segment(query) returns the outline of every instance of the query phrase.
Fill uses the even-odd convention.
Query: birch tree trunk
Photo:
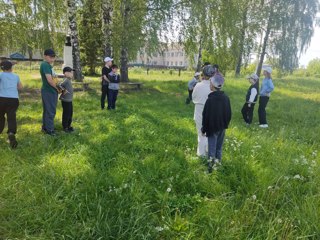
[[[128,39],[125,33],[126,30],[128,25],[129,17],[129,13],[130,9],[127,5],[127,1],[125,0],[121,3],[121,10],[123,17],[123,33],[121,37],[121,43],[122,41],[121,48],[121,69],[120,67],[121,81],[123,82],[127,82],[129,81],[128,76],[128,49],[127,47]]]
[[[259,60],[259,63],[257,69],[256,74],[260,77],[261,72],[263,63],[264,62],[264,58],[266,53],[266,49],[269,38],[270,32],[271,32],[272,24],[272,18],[273,16],[272,11],[269,16],[268,23],[267,22],[267,27],[265,35],[263,42],[262,48]]]
[[[127,48],[123,46],[121,52],[121,66],[120,70],[121,76],[121,81],[123,82],[127,82],[129,81],[128,76],[128,50]]]
[[[68,17],[69,23],[71,42],[72,47],[73,67],[74,71],[75,69],[74,75],[74,79],[79,82],[83,81],[83,80],[80,57],[80,50],[78,36],[78,32],[76,18],[76,4],[74,0],[67,0]]]
[[[240,46],[239,53],[236,68],[235,72],[235,76],[239,76],[241,71],[242,62],[244,49],[244,44],[247,26],[247,14],[248,10],[247,7],[246,7],[243,14],[242,21],[242,26],[240,38],[240,41],[239,48]]]
[[[105,56],[107,56],[111,57],[112,55],[111,37],[112,33],[111,27],[112,23],[112,15],[113,11],[112,2],[111,0],[102,0],[101,8],[102,10],[102,24],[103,40],[103,44],[104,52]]]
[[[198,59],[196,72],[200,72],[201,71],[202,55],[202,38],[201,36],[199,44]]]

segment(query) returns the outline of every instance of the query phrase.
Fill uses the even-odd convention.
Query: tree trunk
[[[103,0],[102,3],[101,7],[102,9],[102,21],[103,41],[103,45],[105,57],[106,56],[112,57],[111,37],[112,33],[111,29],[112,21],[112,13],[113,11],[112,4],[111,0]]]
[[[127,44],[128,40],[126,35],[125,32],[123,33],[121,37],[121,58],[120,56],[121,66],[120,71],[121,77],[121,81],[123,82],[127,82],[129,81],[128,76],[128,51]],[[124,31],[127,29],[129,18],[130,17],[129,12],[130,8],[127,5],[127,1],[122,1],[121,4],[121,10],[123,17],[123,31]]]
[[[242,22],[242,26],[240,40],[240,46],[238,58],[237,64],[235,72],[235,76],[239,76],[241,71],[242,61],[243,57],[244,45],[245,36],[247,27],[247,8],[245,8],[243,15]]]
[[[200,72],[201,71],[202,55],[202,36],[200,39],[199,46],[198,59],[196,72]]]
[[[260,77],[261,72],[263,63],[264,62],[264,58],[266,53],[266,49],[269,38],[270,32],[271,32],[272,22],[272,13],[270,13],[267,25],[267,27],[263,43],[261,52],[258,66],[256,72],[256,74]]]
[[[128,76],[128,51],[126,47],[122,47],[121,54],[121,69],[120,67],[121,81],[123,82],[127,82],[129,81]]]
[[[83,80],[81,65],[80,56],[80,50],[78,38],[78,34],[76,18],[76,5],[74,0],[67,0],[68,14],[70,33],[72,47],[73,65],[73,69],[75,70],[74,75],[74,79],[77,81],[82,82]]]

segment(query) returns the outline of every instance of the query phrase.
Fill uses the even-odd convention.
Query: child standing
[[[3,61],[0,66],[3,71],[0,75],[0,135],[4,129],[5,123],[5,115],[7,116],[8,130],[7,132],[9,141],[11,148],[16,148],[18,144],[15,135],[17,131],[16,111],[17,111],[19,104],[19,97],[18,90],[22,89],[22,85],[20,81],[19,76],[13,73],[12,72],[12,68],[13,64],[9,61]]]
[[[252,123],[254,107],[257,100],[259,89],[259,77],[255,74],[251,74],[248,78],[249,81],[251,85],[248,90],[246,96],[246,101],[241,111],[245,122],[247,125],[248,126]]]
[[[198,72],[197,71],[194,75],[193,79],[188,82],[188,98],[186,100],[186,104],[189,104],[192,99],[192,96],[193,90],[196,85],[199,81],[200,77],[201,74]]]
[[[73,89],[71,79],[72,81],[73,75],[73,69],[69,67],[64,67],[63,69],[63,73],[65,77],[63,82],[58,85],[63,89],[64,89],[61,94],[59,99],[61,100],[63,110],[62,117],[62,124],[63,128],[66,133],[69,133],[74,131],[73,127],[71,126],[73,113],[73,102],[72,104],[73,98]]]
[[[212,171],[213,164],[217,163],[221,163],[222,155],[222,149],[225,133],[225,129],[227,129],[231,118],[231,108],[230,101],[228,97],[221,89],[224,83],[224,79],[222,75],[218,73],[213,76],[210,80],[210,87],[212,91],[209,95],[204,107],[203,113],[202,126],[202,133],[208,137],[208,172],[211,173]]]
[[[274,87],[271,76],[272,70],[272,68],[270,67],[265,67],[262,69],[265,77],[262,83],[261,88],[259,102],[258,114],[259,116],[259,127],[264,128],[268,128],[268,126],[266,116],[266,110],[265,110],[270,97],[271,92],[274,90]]]
[[[194,118],[196,126],[198,137],[197,156],[201,157],[205,157],[207,152],[207,146],[208,142],[207,137],[203,135],[201,131],[202,125],[202,114],[204,106],[210,92],[211,92],[210,85],[210,77],[211,77],[216,73],[216,69],[212,66],[210,65],[206,65],[203,69],[203,74],[204,76],[201,82],[196,85],[193,91],[192,97],[194,105],[195,105],[194,114]]]
[[[110,82],[109,84],[108,99],[108,110],[113,109],[113,111],[116,107],[116,102],[120,86],[119,87],[120,80],[120,76],[117,72],[118,70],[118,66],[114,64],[111,67],[111,71],[108,75],[108,78]]]

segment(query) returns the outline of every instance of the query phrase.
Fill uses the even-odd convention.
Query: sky
[[[307,66],[309,61],[316,58],[320,58],[320,27],[316,27],[315,30],[314,34],[312,38],[311,43],[305,54],[302,55],[299,62],[301,66]]]

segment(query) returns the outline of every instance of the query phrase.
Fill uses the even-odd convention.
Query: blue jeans
[[[53,93],[48,91],[42,90],[41,91],[42,100],[43,108],[42,124],[42,129],[49,132],[54,131],[54,120],[56,113],[57,102],[58,98],[58,94],[57,92]]]
[[[109,89],[108,94],[108,109],[115,109],[116,106],[115,106],[117,98],[118,92],[118,90]]]
[[[225,130],[226,129],[222,130],[213,134],[213,135],[208,137],[208,157],[214,159],[219,159],[221,162],[222,156],[222,148],[225,134]]]

